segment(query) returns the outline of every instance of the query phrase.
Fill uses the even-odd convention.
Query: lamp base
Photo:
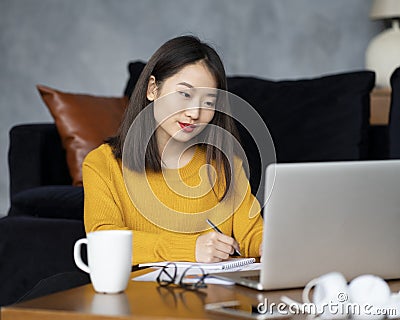
[[[390,87],[390,76],[396,68],[400,66],[400,33],[399,22],[396,20],[392,20],[392,28],[386,30],[379,34],[371,40],[366,52],[366,68],[376,72],[376,87]]]

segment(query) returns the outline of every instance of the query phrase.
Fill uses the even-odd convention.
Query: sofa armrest
[[[31,217],[8,217],[0,218],[0,262],[0,281],[1,285],[0,294],[0,306],[8,305],[15,302],[32,289],[39,282],[43,279],[62,273],[77,272],[81,271],[75,265],[73,257],[73,249],[75,241],[81,238],[85,237],[85,232],[83,222],[69,219],[51,219]],[[68,289],[64,286],[63,290]]]
[[[10,194],[11,200],[16,193],[34,187],[49,185],[66,185],[72,183],[66,162],[65,153],[61,143],[60,137],[54,124],[50,123],[43,123],[39,124],[26,124],[14,126],[10,131],[9,136],[10,142],[8,156],[10,183]]]

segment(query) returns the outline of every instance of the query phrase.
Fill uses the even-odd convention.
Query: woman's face
[[[147,96],[150,101],[154,100],[154,115],[157,125],[156,134],[158,142],[164,146],[171,138],[175,141],[180,142],[187,142],[199,134],[213,118],[215,111],[215,104],[217,91],[215,78],[202,61],[186,66],[176,74],[166,79],[160,86],[156,86],[154,77],[150,77],[148,88]]]

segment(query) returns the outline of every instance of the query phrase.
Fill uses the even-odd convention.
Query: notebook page
[[[201,268],[205,270],[227,270],[243,266],[254,263],[256,261],[255,258],[232,258],[225,261],[218,262],[214,263],[206,263],[184,262],[170,262],[166,261],[162,262],[150,263],[139,264],[139,267],[164,267],[169,263],[173,263],[179,268],[197,267]]]

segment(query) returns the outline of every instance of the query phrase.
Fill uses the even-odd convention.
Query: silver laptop
[[[214,275],[255,289],[262,290],[302,287],[313,278],[332,271],[342,272],[348,281],[361,274],[373,274],[388,279],[400,279],[400,160],[386,160],[384,161],[363,161],[283,164],[273,164],[268,167],[266,173],[266,188],[265,193],[269,198],[264,209],[263,259],[260,271],[249,271],[225,273]]]

